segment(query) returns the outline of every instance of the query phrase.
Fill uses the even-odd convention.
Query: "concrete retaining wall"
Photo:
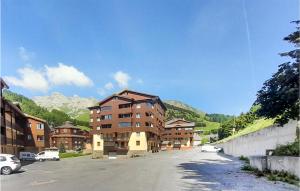
[[[296,138],[296,131],[298,122],[296,120],[292,120],[283,126],[271,126],[255,132],[230,140],[224,143],[217,144],[217,146],[223,148],[225,154],[236,156],[251,156],[266,155],[266,150],[271,149],[275,149],[277,145],[287,144],[293,142]]]
[[[279,156],[268,156],[267,159],[267,168],[272,171],[276,171],[274,170],[281,171],[286,171],[299,177],[300,177],[300,157]]]
[[[251,166],[260,170],[261,171],[268,170],[266,169],[273,171],[284,171],[297,176],[300,178],[300,157],[280,156],[252,156],[254,157],[249,157],[250,162],[250,166]]]

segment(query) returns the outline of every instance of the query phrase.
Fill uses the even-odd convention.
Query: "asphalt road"
[[[163,152],[152,154],[148,156],[130,159],[102,160],[92,159],[88,156],[65,159],[57,161],[36,162],[22,167],[21,172],[7,176],[1,175],[1,190],[6,191],[106,191],[166,191],[193,190],[197,191],[202,190],[239,190],[250,191],[248,190],[268,191],[298,190],[297,187],[283,183],[276,183],[268,181],[264,178],[257,178],[253,175],[240,171],[241,163],[239,160],[214,153],[202,153],[197,149],[186,151],[181,151]]]

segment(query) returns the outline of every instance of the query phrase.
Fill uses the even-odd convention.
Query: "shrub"
[[[300,143],[298,138],[295,142],[285,145],[281,145],[277,147],[274,151],[272,155],[279,156],[300,156]]]
[[[245,157],[243,155],[239,157],[239,160],[245,161],[246,164],[250,164],[249,158]]]
[[[241,170],[248,171],[255,171],[255,168],[254,168],[247,164],[248,165],[244,165],[241,169]]]

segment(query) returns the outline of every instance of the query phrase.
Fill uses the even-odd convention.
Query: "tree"
[[[257,115],[268,118],[276,118],[276,122],[282,125],[283,124],[287,123],[289,119],[299,119],[299,71],[300,55],[300,51],[299,47],[300,39],[299,25],[300,21],[293,21],[296,25],[297,31],[292,33],[283,39],[288,42],[293,44],[297,48],[288,52],[280,53],[281,56],[288,56],[292,61],[284,63],[280,65],[277,72],[272,75],[271,79],[267,80],[263,85],[262,89],[257,93],[257,99],[254,104],[260,104],[260,108],[257,111]]]

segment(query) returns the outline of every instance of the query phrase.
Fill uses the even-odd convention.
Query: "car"
[[[19,170],[21,168],[21,164],[19,159],[14,155],[8,154],[0,154],[0,164],[1,174],[8,175]]]
[[[35,157],[35,159],[39,161],[52,160],[58,160],[60,159],[59,155],[59,151],[57,150],[44,150],[46,151],[39,152]]]
[[[205,145],[201,146],[201,152],[220,152],[222,149],[212,145]]]
[[[27,152],[20,152],[19,157],[20,160],[28,160],[32,161],[37,160],[35,159],[36,155],[35,153]]]

